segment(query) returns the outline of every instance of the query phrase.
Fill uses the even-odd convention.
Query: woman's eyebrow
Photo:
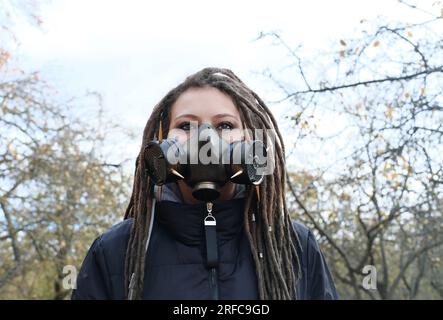
[[[189,118],[198,119],[199,117],[193,114],[184,114],[180,115],[174,118],[177,119],[187,117]]]
[[[236,119],[237,119],[237,117],[231,114],[225,113],[221,113],[223,114],[218,114],[213,117],[215,118],[230,117]]]

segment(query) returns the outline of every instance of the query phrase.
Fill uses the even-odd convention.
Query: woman
[[[71,296],[75,299],[338,299],[333,281],[323,256],[312,233],[301,224],[291,221],[285,201],[285,163],[283,142],[275,120],[265,103],[229,69],[205,68],[188,78],[164,97],[154,109],[145,127],[140,154],[137,159],[132,196],[125,214],[125,220],[110,229],[94,241],[84,261],[77,280],[77,288]],[[205,254],[205,236],[202,219],[207,204],[196,199],[187,183],[182,180],[165,184],[160,191],[146,173],[145,148],[150,141],[164,137],[173,137],[182,142],[188,139],[192,123],[209,124],[218,131],[229,132],[222,137],[230,142],[245,139],[244,129],[248,128],[273,130],[276,134],[274,158],[275,164],[273,174],[264,176],[262,183],[258,187],[227,182],[220,190],[220,196],[214,203],[213,212],[217,222],[218,273],[216,277],[208,271]]]

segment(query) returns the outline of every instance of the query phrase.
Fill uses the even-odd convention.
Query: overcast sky
[[[350,36],[359,25],[361,19],[371,20],[377,16],[383,16],[392,20],[413,22],[417,17],[394,0],[353,1],[349,0],[321,1],[166,1],[54,0],[41,7],[40,14],[43,23],[40,30],[21,22],[15,27],[17,36],[21,44],[16,54],[27,71],[37,70],[66,97],[84,94],[88,89],[103,93],[105,107],[109,114],[140,132],[140,141],[144,126],[153,106],[174,86],[184,79],[187,75],[207,66],[227,67],[234,71],[266,101],[272,94],[270,83],[255,73],[277,63],[283,51],[271,46],[269,41],[254,41],[260,32],[276,30],[292,45],[302,44],[313,51],[327,48],[330,43],[344,36]],[[423,1],[430,4],[436,1]],[[274,110],[278,117],[280,111]],[[137,146],[131,152],[137,152]]]

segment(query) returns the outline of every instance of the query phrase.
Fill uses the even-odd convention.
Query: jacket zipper
[[[218,249],[216,231],[216,220],[212,213],[212,203],[208,201],[207,206],[207,215],[204,219],[205,234],[206,244],[206,250],[207,266],[209,269],[209,285],[211,292],[211,296],[213,300],[219,300],[218,271],[217,273],[218,263]]]
[[[218,278],[218,273],[216,268],[212,268],[210,269],[209,270],[209,274],[211,294],[213,300],[219,300]]]

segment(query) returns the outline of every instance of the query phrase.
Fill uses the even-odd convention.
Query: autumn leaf
[[[390,167],[389,163],[386,161],[384,163],[384,168],[383,169],[385,172],[388,171],[388,170]]]
[[[344,192],[340,195],[340,200],[345,201],[349,201],[351,199],[350,195]]]
[[[392,119],[393,115],[393,113],[394,109],[390,106],[388,106],[386,112],[385,110],[384,114],[387,118]]]
[[[380,41],[378,40],[376,40],[373,45],[373,47],[378,47],[380,43]]]
[[[346,46],[347,45],[345,41],[344,40],[340,40],[340,44],[343,46]]]
[[[9,52],[4,50],[0,48],[0,70],[5,64],[6,66],[6,64],[10,58],[10,56]]]
[[[15,158],[17,158],[17,152],[14,147],[10,144],[8,146],[8,150],[11,155]]]

